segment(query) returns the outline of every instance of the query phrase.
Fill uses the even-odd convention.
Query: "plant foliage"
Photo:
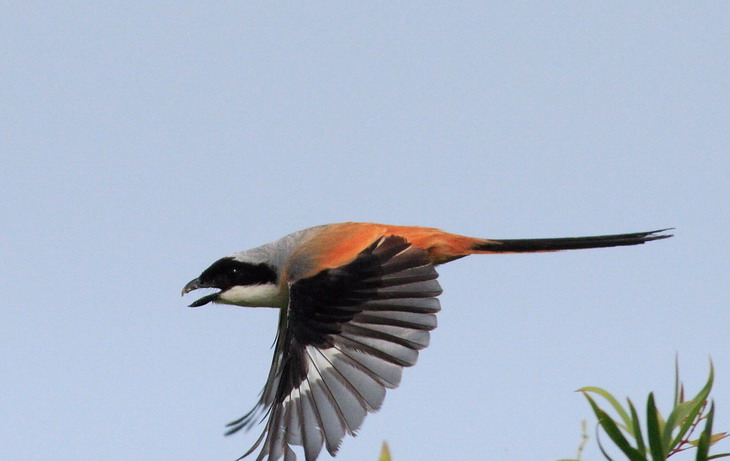
[[[709,377],[704,387],[691,399],[685,399],[683,383],[680,383],[678,365],[675,369],[675,390],[672,408],[666,420],[657,407],[653,393],[649,394],[646,406],[646,421],[643,431],[639,415],[632,401],[628,398],[626,407],[622,406],[616,398],[603,389],[596,387],[586,387],[579,389],[587,399],[598,421],[597,431],[601,429],[626,458],[631,461],[665,461],[675,454],[691,449],[696,449],[695,461],[706,461],[730,456],[730,453],[710,455],[710,447],[728,435],[726,432],[712,434],[714,403],[708,400],[714,377],[714,371],[711,363]],[[618,417],[613,417],[596,402],[598,398],[603,399]],[[607,461],[614,461],[598,438],[599,448]],[[700,428],[704,420],[704,427]]]

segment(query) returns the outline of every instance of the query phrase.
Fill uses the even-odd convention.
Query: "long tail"
[[[480,240],[471,247],[472,253],[510,253],[533,252],[545,252],[563,250],[581,249],[637,245],[656,240],[672,237],[672,234],[656,235],[673,229],[669,228],[654,231],[634,233],[597,236],[561,238],[527,239],[487,240]]]

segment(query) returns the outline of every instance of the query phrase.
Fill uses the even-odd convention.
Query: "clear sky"
[[[345,439],[338,460],[375,460],[382,440],[389,440],[395,461],[462,459],[549,460],[576,455],[582,419],[594,420],[577,388],[594,384],[641,402],[654,389],[663,408],[670,403],[675,353],[691,393],[704,383],[711,355],[716,367],[717,429],[730,430],[730,266],[728,259],[730,216],[730,9],[726,2],[386,2],[114,2],[28,2],[5,2],[0,8],[0,249],[2,255],[0,317],[0,458],[11,460],[232,460],[253,444],[259,430],[224,439],[222,425],[244,414],[254,403],[267,375],[277,318],[274,310],[211,306],[190,310],[180,288],[214,260],[312,225],[350,220],[433,226],[472,236],[498,238],[557,237],[676,228],[674,238],[642,246],[550,254],[471,257],[441,267],[442,309],[431,343],[378,413],[367,417],[358,437]],[[600,459],[592,438],[586,458]]]

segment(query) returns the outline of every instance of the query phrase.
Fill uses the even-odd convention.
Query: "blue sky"
[[[179,289],[215,259],[317,224],[351,220],[434,226],[465,235],[493,238],[557,237],[676,228],[674,238],[644,246],[551,254],[472,257],[441,267],[442,311],[430,345],[377,414],[368,416],[358,437],[346,439],[337,460],[375,460],[382,440],[389,440],[395,461],[462,459],[552,460],[576,454],[582,419],[594,420],[576,388],[594,384],[639,401],[653,389],[665,408],[671,398],[674,356],[678,354],[689,391],[698,390],[706,377],[710,355],[716,366],[717,429],[730,429],[729,262],[730,9],[723,2],[489,2],[323,2],[319,3],[207,2],[18,2],[0,7],[0,152],[0,247],[3,257],[0,338],[0,425],[4,459],[233,460],[258,437],[257,431],[224,439],[222,425],[249,410],[266,378],[278,314],[273,310],[210,306],[190,310]],[[587,459],[600,459],[593,438],[586,451]]]

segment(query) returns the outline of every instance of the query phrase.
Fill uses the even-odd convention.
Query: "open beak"
[[[201,288],[202,288],[200,281],[197,277],[185,285],[186,286],[182,289],[181,296],[183,296],[191,291]]]
[[[202,284],[198,278],[192,280],[182,289],[181,296],[183,296],[191,291],[202,288],[216,288]],[[193,302],[189,307],[198,307],[209,303],[214,302],[218,299],[219,293],[214,293],[203,297]]]

